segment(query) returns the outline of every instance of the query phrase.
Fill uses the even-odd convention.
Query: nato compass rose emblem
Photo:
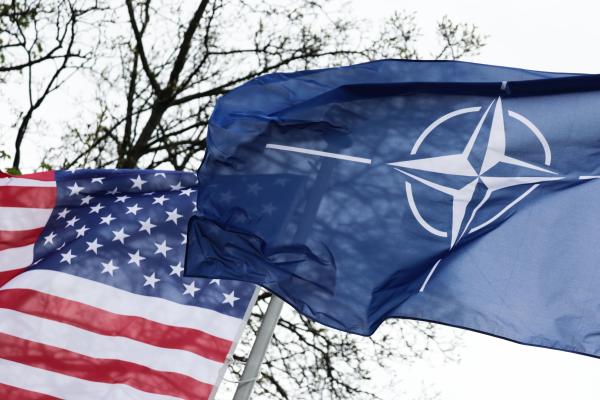
[[[449,240],[450,252],[462,238],[491,224],[516,205],[543,183],[563,179],[550,169],[552,156],[548,142],[538,128],[524,116],[511,110],[506,115],[521,124],[540,144],[543,150],[544,160],[543,167],[507,154],[506,134],[504,120],[504,112],[501,98],[497,98],[484,109],[480,107],[463,108],[449,113],[438,118],[421,133],[412,147],[409,160],[387,163],[394,169],[408,178],[405,183],[407,202],[413,215],[422,228],[431,234]],[[480,118],[461,152],[438,156],[419,158],[419,150],[434,130],[450,120],[471,113],[481,113]],[[452,205],[451,225],[449,230],[442,230],[435,227],[424,218],[419,211],[413,189],[413,185],[422,185],[447,196]],[[481,209],[493,198],[496,191],[521,185],[525,190],[493,215],[480,222],[477,217]],[[266,144],[267,149],[296,152],[309,155],[326,157],[367,164],[372,164],[370,159],[276,144]],[[487,142],[480,162],[470,161],[477,157],[471,157],[477,140],[485,123],[491,116],[491,120]],[[450,187],[444,183],[454,176],[468,182],[461,187]],[[431,269],[420,290],[422,292],[436,269],[442,260],[440,258]],[[502,175],[501,171],[514,170],[520,170],[518,174]],[[483,197],[477,199],[475,195],[477,190],[483,190]],[[430,176],[438,176],[438,180]]]

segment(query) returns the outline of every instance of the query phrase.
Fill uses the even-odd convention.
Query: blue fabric
[[[480,331],[523,343],[600,356],[600,180],[600,76],[540,72],[458,62],[417,62],[389,60],[348,67],[261,76],[220,98],[209,123],[208,150],[199,174],[198,216],[190,222],[186,275],[253,281],[269,289],[305,315],[333,328],[369,336],[386,318],[397,317],[427,320]]]

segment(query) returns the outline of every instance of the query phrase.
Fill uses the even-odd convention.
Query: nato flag
[[[347,67],[262,76],[236,89],[219,99],[209,125],[207,157],[199,171],[198,215],[190,225],[186,274],[254,282],[277,294],[301,313],[330,327],[369,336],[386,318],[395,317],[432,321],[482,332],[522,343],[600,356],[600,76],[550,73],[458,62],[417,62],[388,60]]]

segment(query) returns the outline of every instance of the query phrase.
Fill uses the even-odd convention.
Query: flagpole
[[[259,376],[260,368],[279,318],[283,306],[283,302],[279,297],[272,295],[266,312],[263,319],[252,348],[249,355],[242,375],[237,387],[233,400],[249,400],[255,383]]]
[[[280,298],[272,294],[272,296],[248,358],[242,375],[237,387],[233,400],[249,400],[255,383],[259,377],[260,368],[273,334],[275,328],[282,310],[283,302]],[[329,180],[336,164],[336,160],[324,158],[322,162],[313,185],[307,198],[305,208],[303,214],[303,222],[294,236],[294,242],[304,242],[309,234],[315,219]]]

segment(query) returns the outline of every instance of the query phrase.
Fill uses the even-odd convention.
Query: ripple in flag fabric
[[[243,282],[182,277],[188,221],[196,209],[197,178],[194,173],[167,171],[129,170],[77,170],[40,173],[20,176],[0,175],[0,399],[205,399],[211,396],[223,375],[227,359],[239,339],[255,295],[255,286]]]
[[[191,219],[186,268],[186,275],[252,281],[277,295],[305,316],[330,327],[357,334],[370,335],[389,317],[423,320],[468,329],[525,344],[600,357],[600,274],[599,261],[600,169],[600,75],[566,74],[451,61],[381,60],[352,66],[263,75],[220,97],[208,123],[207,150],[199,172],[198,213]],[[242,195],[241,190],[258,179],[259,187],[251,188],[260,196]]]

